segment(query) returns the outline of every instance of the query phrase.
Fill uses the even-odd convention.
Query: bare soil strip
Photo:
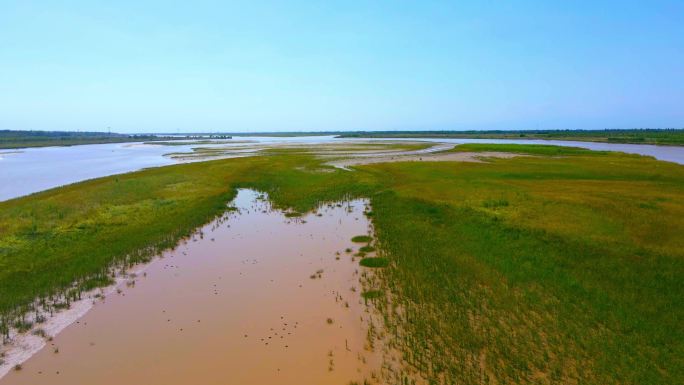
[[[468,162],[481,162],[487,158],[510,158],[522,155],[521,154],[498,152],[454,152],[452,153],[432,153],[401,155],[364,157],[360,156],[352,157],[341,159],[332,160],[326,163],[327,164],[339,168],[348,170],[352,167],[362,165],[378,163],[397,162],[441,162],[445,161]]]

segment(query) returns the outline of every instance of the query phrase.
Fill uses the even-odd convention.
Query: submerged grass
[[[383,267],[387,267],[389,265],[389,261],[387,258],[381,257],[364,257],[359,262],[361,266],[375,268]]]
[[[367,243],[371,241],[372,239],[373,238],[367,235],[356,235],[358,236],[354,236],[351,240],[355,243]]]
[[[379,290],[368,290],[361,293],[362,298],[366,300],[371,300],[379,298],[383,296],[384,295],[383,291]]]
[[[376,164],[358,167],[356,171],[307,172],[326,167],[310,156],[276,152],[267,157],[242,158],[172,166],[94,180],[0,203],[0,311],[7,326],[21,317],[37,297],[62,303],[75,281],[84,288],[106,283],[111,264],[148,258],[222,212],[238,186],[266,191],[277,207],[303,213],[329,201],[364,196],[371,198],[378,257],[361,259],[362,266],[383,259],[387,268],[378,270],[381,286],[365,292],[383,313],[388,334],[406,362],[435,383],[561,383],[656,384],[684,382],[684,289],[684,166],[631,155],[530,147],[493,148],[488,145],[467,151],[511,151],[538,155],[480,163],[418,162]]]
[[[359,252],[368,253],[375,251],[375,247],[374,247],[370,245],[366,245],[359,248]]]

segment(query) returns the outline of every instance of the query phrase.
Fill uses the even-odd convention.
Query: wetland
[[[398,140],[384,143],[277,144],[250,156],[179,163],[84,181],[0,202],[0,304],[4,383],[106,383],[97,376],[111,376],[113,382],[173,383],[174,379],[215,383],[235,378],[242,383],[327,381],[331,383],[564,383],[647,384],[680,383],[684,378],[684,332],[681,328],[684,268],[684,165],[625,152],[511,143],[451,143],[432,152],[424,143]],[[36,336],[46,346],[19,362],[12,362],[16,341]],[[58,332],[50,322],[84,302],[91,304]]]

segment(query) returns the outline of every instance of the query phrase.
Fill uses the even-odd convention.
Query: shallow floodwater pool
[[[369,348],[367,339],[368,323],[372,313],[361,298],[361,276],[364,270],[345,249],[361,246],[350,241],[353,236],[370,232],[370,224],[363,214],[367,201],[359,200],[324,206],[315,213],[291,219],[276,209],[258,192],[241,189],[233,203],[237,210],[203,227],[197,234],[143,267],[104,298],[91,298],[96,303],[86,314],[61,332],[40,351],[22,364],[21,370],[12,370],[0,381],[0,385],[23,384],[228,384],[345,384],[371,378],[380,372],[381,352]]]

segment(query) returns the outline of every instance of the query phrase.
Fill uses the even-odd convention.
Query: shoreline
[[[369,231],[366,220],[360,220],[369,203],[363,199],[326,204],[300,218],[289,218],[284,210],[272,208],[256,190],[240,189],[233,203],[239,209],[202,226],[174,247],[162,251],[147,262],[119,271],[112,285],[87,292],[67,310],[61,311],[25,333],[15,335],[0,373],[1,383],[23,383],[29,379],[52,383],[77,383],[88,378],[90,384],[99,362],[109,362],[104,356],[118,360],[126,349],[132,348],[145,359],[157,344],[148,342],[136,349],[143,333],[149,341],[163,342],[170,349],[179,348],[177,359],[190,349],[198,350],[193,356],[211,367],[213,359],[204,360],[196,355],[208,354],[206,348],[224,352],[231,362],[245,360],[245,365],[257,364],[272,369],[256,375],[252,370],[238,369],[235,375],[250,378],[277,377],[286,382],[304,374],[280,366],[306,356],[306,361],[318,363],[305,375],[319,378],[357,380],[392,374],[383,369],[389,351],[380,335],[367,333],[382,324],[380,316],[360,297],[368,272],[360,275],[356,258],[349,252],[341,254],[344,247],[361,247],[349,242],[353,235]],[[264,285],[266,296],[258,295],[252,299],[256,305],[242,309],[240,318],[234,315],[235,305],[244,307],[244,297],[231,295],[236,290]],[[267,237],[277,228],[290,229],[276,242],[285,247],[264,248],[250,241]],[[341,230],[345,236],[334,236],[318,227],[302,227],[309,222]],[[262,225],[271,226],[271,231],[252,231],[255,219],[266,220]],[[142,275],[133,295],[128,296],[131,280]],[[231,256],[220,256],[226,245],[231,245]],[[151,298],[161,294],[160,301],[150,308]],[[300,239],[309,245],[303,247],[291,241]],[[13,372],[14,365],[23,364],[22,370]],[[133,324],[132,334],[121,333]],[[47,334],[36,335],[34,331],[43,329]],[[142,305],[142,313],[130,312]],[[180,345],[178,338],[190,338]],[[229,294],[228,300],[221,298],[221,294]],[[202,369],[201,373],[218,373]],[[171,291],[176,294],[170,297],[165,294]],[[94,308],[100,303],[108,306]],[[309,299],[302,302],[300,295]],[[178,383],[187,383],[174,377]],[[216,338],[224,342],[215,344]]]
[[[4,348],[0,366],[0,380],[18,366],[20,366],[44,348],[57,335],[83,317],[100,302],[104,302],[107,296],[115,293],[118,288],[133,277],[143,273],[147,268],[167,251],[152,258],[149,262],[136,265],[113,278],[115,282],[108,286],[97,288],[84,293],[82,299],[71,302],[70,307],[59,311],[47,316],[44,322],[34,323],[30,330],[19,332],[14,328],[10,331],[10,341],[0,346]],[[35,334],[38,331],[43,331],[44,335]]]
[[[366,157],[351,157],[338,160],[327,161],[325,164],[340,169],[348,171],[352,171],[351,167],[379,163],[406,162],[469,162],[480,163],[489,158],[498,158],[507,159],[522,156],[529,156],[524,154],[497,152],[437,152],[430,153],[390,156]]]

